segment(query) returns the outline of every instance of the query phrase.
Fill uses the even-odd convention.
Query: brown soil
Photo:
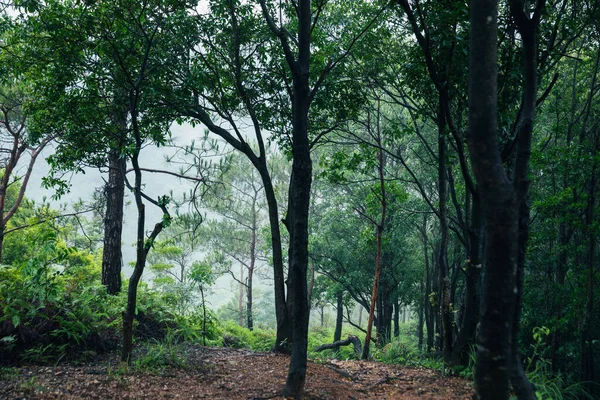
[[[289,360],[286,356],[269,353],[257,353],[246,350],[189,346],[185,350],[186,368],[168,368],[161,373],[127,372],[119,371],[113,356],[109,359],[96,359],[93,363],[67,364],[54,367],[42,366],[22,366],[11,375],[0,377],[0,399],[268,399],[282,399],[279,395],[285,381]],[[309,362],[306,387],[306,399],[469,399],[473,395],[471,382],[459,378],[443,376],[438,372],[421,368],[410,368],[374,362],[329,360],[325,363]]]

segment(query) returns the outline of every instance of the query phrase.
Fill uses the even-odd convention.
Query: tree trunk
[[[379,283],[380,276],[381,262],[381,244],[383,227],[377,225],[377,238],[376,236],[377,247],[376,266],[369,312],[367,327],[367,333],[365,338],[365,342],[363,347],[362,358],[364,360],[368,359],[369,353],[369,348],[371,339],[373,320],[374,315]],[[380,319],[382,319],[380,315]]]
[[[252,293],[253,283],[253,276],[254,268],[253,266],[248,270],[247,287],[247,291],[246,295],[247,299],[246,309],[247,317],[247,326],[250,331],[254,330],[253,329],[253,297]]]
[[[458,365],[467,366],[469,362],[469,354],[472,344],[475,343],[477,325],[479,320],[479,313],[481,293],[481,273],[482,269],[481,250],[481,232],[482,228],[481,223],[481,205],[478,192],[473,195],[473,202],[471,210],[471,225],[469,229],[470,256],[467,264],[466,279],[465,304],[464,313],[462,317],[460,330],[453,348],[453,356],[452,365]]]
[[[513,388],[519,399],[530,400],[536,400],[534,387],[529,381],[522,367],[518,349],[518,337],[523,299],[525,259],[529,236],[530,207],[529,202],[529,161],[531,154],[531,148],[533,125],[535,117],[537,100],[537,41],[536,32],[544,6],[544,1],[539,1],[532,16],[528,10],[524,10],[522,2],[515,0],[511,0],[510,5],[512,14],[520,34],[523,51],[523,105],[517,133],[517,148],[513,178],[514,191],[517,197],[518,223],[518,235],[517,264],[515,288],[515,301],[512,324],[511,363],[511,381]]]
[[[427,352],[431,351],[434,347],[434,334],[433,311],[430,298],[431,290],[431,276],[428,251],[428,239],[427,232],[426,217],[423,218],[423,230],[422,234],[423,238],[423,243],[425,266],[426,275],[425,280],[425,291],[423,301],[425,322],[427,333]]]
[[[238,297],[238,325],[242,327],[244,326],[244,318],[245,320],[244,309],[243,305],[244,303],[244,291],[245,285],[241,282],[244,282],[244,265],[240,264],[240,279]]]
[[[418,349],[420,353],[423,347],[424,331],[423,327],[424,323],[424,317],[425,305],[422,301],[419,306],[418,313],[418,327],[417,325],[418,333]],[[421,295],[422,300],[425,296],[424,283],[422,278],[419,283],[419,288],[420,288],[419,292]]]
[[[126,158],[121,156],[119,148],[110,148],[108,155],[109,168],[108,175],[108,181],[105,188],[106,194],[106,206],[104,222],[104,241],[102,261],[102,284],[106,286],[108,293],[114,295],[120,292],[122,284],[121,278],[122,258],[122,235],[125,180],[126,162]]]
[[[142,146],[142,142],[137,120],[137,114],[132,106],[131,117],[132,125],[135,141],[135,148],[131,159],[135,176],[135,181],[133,189],[135,201],[138,212],[136,247],[136,261],[134,269],[129,281],[126,310],[123,314],[123,345],[121,357],[123,362],[129,362],[132,354],[133,330],[133,322],[136,313],[137,291],[138,285],[143,273],[146,261],[147,255],[154,241],[163,228],[163,221],[170,221],[170,216],[166,207],[167,202],[165,198],[154,203],[162,209],[163,213],[163,217],[162,221],[156,224],[149,237],[146,237],[145,226],[145,205],[142,200],[143,196],[142,191],[142,175],[138,161],[139,156]]]
[[[2,264],[3,256],[3,246],[5,234],[5,226],[2,225],[1,220],[0,223],[0,265]],[[2,213],[0,211],[0,219],[1,217]]]
[[[480,190],[485,224],[485,272],[482,287],[483,291],[475,377],[476,397],[484,400],[507,399],[509,394],[509,380],[512,325],[515,306],[515,291],[517,259],[517,233],[518,202],[513,187],[504,170],[497,138],[497,0],[476,0],[471,3],[470,18],[469,95],[469,127],[468,146],[476,179]]]
[[[400,336],[400,330],[399,326],[400,316],[400,305],[398,300],[397,297],[394,303],[394,314],[393,318],[394,328],[394,337],[397,338]],[[404,312],[403,314],[403,320],[404,318]]]
[[[438,115],[438,148],[439,152],[438,163],[439,216],[440,222],[441,234],[439,254],[440,281],[439,285],[441,292],[441,309],[442,343],[444,358],[444,362],[448,364],[451,362],[452,348],[452,319],[450,293],[450,283],[448,271],[448,231],[447,208],[447,192],[446,158],[447,146],[445,136],[445,114],[440,101],[440,105]]]
[[[288,314],[286,298],[285,284],[280,225],[277,201],[269,172],[265,161],[258,170],[259,170],[264,188],[267,201],[270,227],[273,263],[274,283],[275,307],[277,327],[276,328],[276,340],[273,349],[274,352],[289,354],[290,350],[291,336],[291,322]]]
[[[310,103],[309,76],[310,54],[311,17],[310,0],[299,0],[298,4],[298,61],[291,65],[293,76],[292,137],[292,153],[293,159],[290,189],[292,196],[292,207],[288,212],[290,230],[290,242],[289,299],[292,311],[292,352],[287,380],[283,392],[284,397],[302,398],[306,376],[307,356],[307,342],[309,315],[309,305],[307,299],[308,235],[308,223],[311,185],[312,181],[312,166],[308,136],[308,114]]]
[[[337,310],[336,319],[336,323],[334,335],[334,342],[338,342],[341,338],[343,318],[343,291],[342,293],[341,291],[337,293],[336,304]]]
[[[594,159],[589,183],[587,204],[586,211],[586,227],[588,231],[587,235],[586,264],[588,274],[587,279],[587,297],[585,313],[582,325],[581,344],[581,377],[587,392],[593,396],[599,389],[594,384],[596,378],[594,356],[594,341],[592,326],[594,299],[595,265],[595,249],[597,237],[593,234],[594,230],[594,214],[597,177],[596,178],[597,171],[596,158],[600,150],[600,140],[598,132],[598,127],[597,125],[594,134]]]
[[[519,226],[518,241],[519,247],[518,252],[517,269],[516,286],[517,290],[512,327],[511,361],[512,363],[511,376],[510,378],[513,390],[519,400],[536,400],[535,389],[526,376],[522,364],[518,349],[518,342],[521,312],[523,300],[525,261],[525,255],[529,234],[529,221],[530,217],[528,200],[524,198],[521,202],[519,213]]]
[[[361,327],[362,325],[362,318],[363,308],[365,308],[361,305],[359,305],[359,315],[358,326]]]
[[[567,235],[567,222],[561,221],[559,228],[559,236],[558,240],[559,246],[559,253],[557,259],[558,263],[557,267],[556,282],[560,287],[562,289],[565,283],[566,273],[568,266],[568,254],[567,247],[570,240],[569,235]],[[560,355],[560,351],[562,339],[562,333],[558,327],[552,331],[552,349],[551,353],[552,371],[555,375],[563,371],[562,364],[563,366],[562,358]],[[564,304],[560,301],[556,301],[555,304],[556,309],[555,314],[557,319],[561,319],[564,314]],[[565,187],[568,187],[567,182],[563,182]],[[566,215],[560,216],[564,219]]]

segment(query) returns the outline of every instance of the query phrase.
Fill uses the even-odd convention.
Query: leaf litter
[[[96,358],[92,362],[66,363],[55,366],[25,365],[0,376],[0,399],[63,399],[67,400],[86,399],[243,399],[250,400],[283,399],[280,394],[287,375],[289,357],[284,355],[246,350],[185,345],[182,356],[183,365],[174,365],[152,372],[119,367],[117,354]],[[471,399],[473,392],[471,382],[457,377],[444,376],[438,371],[387,364],[371,361],[350,361],[329,360],[308,362],[305,399],[339,399]]]

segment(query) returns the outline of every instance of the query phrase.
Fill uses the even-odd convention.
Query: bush
[[[247,348],[256,351],[270,351],[274,345],[276,336],[274,331],[270,330],[255,329],[251,331],[246,328],[240,326],[231,321],[224,321],[220,323],[221,336],[222,338],[221,344],[225,347],[240,348]]]
[[[417,347],[414,341],[404,336],[400,336],[399,338],[395,338],[382,349],[375,352],[374,358],[380,361],[388,363],[393,363],[407,365],[416,365],[420,357],[418,351]]]

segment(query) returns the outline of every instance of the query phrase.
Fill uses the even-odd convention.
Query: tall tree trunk
[[[531,153],[532,134],[536,111],[537,97],[537,29],[545,4],[545,0],[538,0],[533,15],[526,9],[520,0],[511,0],[510,7],[522,40],[523,60],[523,91],[522,110],[517,133],[517,148],[513,178],[513,186],[517,197],[518,219],[518,233],[517,266],[515,289],[515,307],[513,313],[511,355],[511,382],[514,390],[520,400],[536,400],[535,391],[524,372],[518,351],[518,337],[523,299],[525,260],[526,251],[529,237],[529,219],[530,215],[529,194],[529,161]]]
[[[441,292],[441,303],[442,341],[444,358],[444,362],[448,364],[451,362],[452,348],[452,318],[450,294],[450,283],[448,271],[448,231],[447,208],[447,197],[448,191],[446,169],[446,157],[447,147],[445,135],[445,113],[440,100],[440,105],[438,115],[438,148],[439,152],[438,163],[438,181],[439,203],[439,214],[441,233],[439,256],[440,281],[439,285]]]
[[[418,310],[418,327],[417,325],[418,333],[418,349],[420,353],[423,347],[424,333],[424,313],[426,304],[422,300]],[[421,279],[419,283],[419,292],[423,300],[425,297],[425,292],[423,279]]]
[[[529,236],[529,221],[530,217],[528,200],[526,199],[521,201],[519,212],[518,254],[516,284],[517,291],[515,305],[515,310],[513,318],[512,329],[511,360],[512,358],[511,382],[514,392],[519,400],[536,400],[535,389],[526,376],[518,350],[518,342],[521,312],[523,303],[525,260],[526,249]]]
[[[253,329],[253,313],[252,309],[253,303],[253,296],[252,292],[253,288],[253,275],[255,267],[256,257],[256,234],[257,228],[256,215],[256,211],[253,203],[253,221],[251,243],[251,253],[250,264],[248,269],[247,286],[247,302],[246,306],[247,318],[247,325],[249,330],[252,331]]]
[[[258,231],[257,222],[257,213],[256,204],[258,193],[255,191],[252,204],[252,223],[251,232],[250,255],[250,261],[248,269],[247,286],[247,291],[246,295],[247,299],[246,309],[247,319],[247,327],[251,332],[253,329],[253,277],[255,269],[256,259],[257,229]]]
[[[470,19],[469,96],[469,131],[468,144],[475,176],[480,190],[485,224],[485,272],[482,287],[483,291],[475,377],[476,397],[484,400],[507,399],[509,394],[509,374],[513,315],[515,307],[515,291],[517,259],[517,221],[518,213],[517,200],[513,187],[504,170],[497,138],[497,0],[475,0],[471,2]]]
[[[377,234],[376,238],[377,246],[376,265],[371,299],[368,319],[367,326],[367,331],[364,344],[361,358],[364,360],[368,358],[369,354],[369,349],[371,338],[373,321],[377,296],[379,285],[381,265],[381,243],[383,230],[383,226],[377,226]],[[380,315],[379,320],[383,319]]]
[[[559,253],[557,259],[558,263],[556,277],[556,283],[559,287],[563,288],[565,281],[568,262],[568,253],[567,249],[570,239],[567,233],[567,225],[565,221],[561,221],[559,225],[559,236],[558,240],[559,246]],[[553,330],[552,335],[552,348],[551,355],[552,369],[553,373],[558,374],[562,369],[563,362],[560,353],[562,334],[559,328]],[[555,313],[557,319],[560,319],[564,314],[564,307],[559,297],[555,303],[556,310]],[[568,187],[568,183],[564,182],[564,188]],[[563,214],[562,219],[566,218]]]
[[[593,395],[599,391],[595,384],[596,380],[594,353],[594,340],[592,326],[594,299],[595,267],[595,249],[597,237],[594,233],[594,211],[596,203],[597,167],[596,159],[600,151],[600,141],[598,129],[596,125],[594,135],[594,142],[593,165],[589,182],[588,195],[586,211],[587,244],[586,255],[586,265],[588,274],[587,279],[587,299],[582,326],[581,343],[581,379],[585,382],[584,386],[587,392]]]
[[[469,361],[469,354],[471,346],[475,342],[476,330],[479,319],[479,315],[481,292],[481,273],[482,269],[481,250],[481,233],[482,229],[481,212],[482,214],[481,205],[478,192],[473,195],[473,202],[471,210],[471,225],[469,229],[470,256],[467,264],[466,279],[465,304],[464,312],[461,323],[461,327],[453,348],[453,357],[452,364],[467,366]]]
[[[288,212],[290,230],[290,267],[289,274],[290,288],[288,297],[291,302],[292,316],[292,352],[287,380],[283,392],[286,397],[302,398],[306,376],[307,354],[307,342],[309,315],[309,307],[307,296],[308,238],[308,223],[311,185],[312,181],[312,166],[308,136],[308,114],[311,99],[309,85],[311,18],[310,0],[298,0],[298,61],[291,65],[293,78],[292,133],[292,153],[293,159],[290,189],[292,196],[292,207]]]
[[[430,298],[431,292],[431,284],[432,274],[430,270],[428,243],[427,226],[427,218],[424,216],[423,221],[422,233],[423,239],[423,250],[425,265],[425,270],[426,274],[425,279],[425,291],[423,301],[424,313],[427,335],[427,341],[426,343],[428,352],[434,348],[434,336],[433,309]]]
[[[285,280],[281,239],[281,233],[277,201],[269,172],[265,161],[263,162],[258,169],[264,188],[267,201],[270,228],[273,263],[275,304],[276,320],[277,325],[276,330],[276,339],[273,350],[275,352],[288,354],[290,352],[291,334],[291,322],[288,312],[288,307],[286,299]]]
[[[380,221],[376,226],[376,252],[375,273],[372,294],[367,327],[367,332],[361,358],[366,360],[369,355],[369,348],[371,339],[372,327],[376,301],[379,290],[380,276],[382,265],[382,239],[384,228],[384,224],[386,220],[386,211],[387,207],[385,186],[384,173],[384,157],[382,148],[380,127],[379,122],[380,115],[379,110],[379,105],[378,103],[377,125],[376,129],[378,149],[378,172],[380,191],[381,215]],[[385,319],[382,314],[378,314],[378,323],[384,323]]]
[[[397,296],[393,304],[394,308],[394,314],[393,318],[394,326],[394,337],[397,338],[400,336],[399,319],[400,321],[400,310],[401,306],[399,302]],[[403,313],[403,317],[404,319],[404,315]]]
[[[343,318],[343,292],[339,291],[336,296],[336,308],[337,312],[336,317],[336,323],[334,335],[334,342],[339,341],[341,338]]]
[[[238,325],[242,327],[244,326],[244,321],[245,317],[244,312],[244,291],[245,287],[244,283],[244,265],[240,263],[240,279],[238,297]]]
[[[154,204],[161,208],[163,215],[162,221],[156,224],[149,237],[146,237],[145,226],[145,205],[142,200],[144,196],[142,193],[142,175],[138,160],[142,146],[142,142],[137,119],[137,114],[132,106],[131,117],[132,125],[135,141],[135,146],[132,157],[132,161],[135,177],[135,181],[133,189],[136,206],[138,213],[136,245],[136,261],[134,269],[129,281],[127,296],[127,303],[125,311],[123,314],[123,345],[121,357],[123,362],[129,362],[132,354],[133,338],[133,322],[136,314],[137,292],[138,284],[141,279],[145,265],[148,252],[152,246],[154,241],[163,228],[163,221],[169,221],[170,217],[167,208],[168,199],[164,197]],[[146,195],[146,200],[150,200]]]

